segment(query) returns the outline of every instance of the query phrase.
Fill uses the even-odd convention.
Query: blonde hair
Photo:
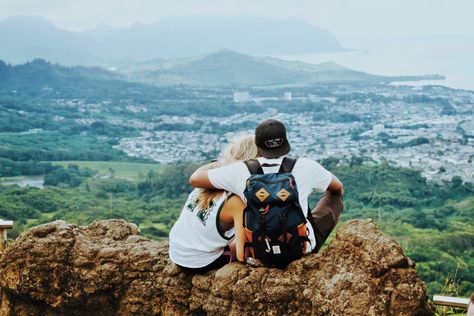
[[[235,137],[231,140],[229,144],[222,152],[220,156],[218,161],[220,166],[228,165],[237,161],[243,161],[255,158],[258,156],[258,150],[255,143],[255,137],[252,133],[247,135],[242,135]],[[218,189],[205,189],[200,192],[197,198],[197,202],[201,209],[208,208],[212,200],[217,197],[221,195],[223,191]]]

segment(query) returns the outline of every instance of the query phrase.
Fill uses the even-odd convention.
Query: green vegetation
[[[44,180],[44,185],[53,186],[66,185],[70,187],[78,187],[86,178],[90,177],[95,173],[90,169],[79,169],[79,166],[71,164],[66,168],[60,166],[45,175]]]
[[[459,294],[467,295],[474,291],[474,250],[472,246],[474,242],[474,188],[471,183],[463,183],[457,179],[441,184],[429,183],[416,171],[403,168],[395,168],[385,164],[374,166],[355,164],[351,166],[334,166],[334,158],[324,162],[344,183],[346,188],[344,220],[369,217],[374,219],[382,230],[396,238],[410,257],[416,261],[419,274],[426,284],[431,295],[443,291],[446,276],[457,272]]]
[[[425,144],[429,144],[429,140],[425,137],[418,137],[416,138],[411,140],[400,144],[395,144],[389,141],[388,142],[387,141],[388,147],[395,148],[401,148],[417,146]],[[379,137],[386,138],[386,135],[380,135],[381,133],[379,135]]]
[[[45,177],[45,181],[52,185],[44,189],[30,188],[21,188],[15,185],[5,186],[0,186],[0,218],[7,218],[15,221],[15,229],[12,236],[17,236],[22,231],[32,226],[58,219],[62,219],[81,224],[87,224],[95,220],[111,218],[122,218],[138,224],[142,230],[143,234],[149,237],[160,238],[167,237],[170,229],[176,219],[190,189],[187,183],[188,176],[196,166],[190,165],[181,165],[156,168],[156,165],[147,164],[140,166],[133,164],[127,168],[119,163],[112,163],[111,167],[123,167],[119,173],[112,173],[108,179],[99,179],[92,176],[94,172],[89,168],[80,168],[76,165],[69,164],[67,168],[60,167]],[[130,175],[135,167],[136,171],[132,178],[141,180],[134,181],[115,177],[121,174]],[[150,166],[155,168],[140,176],[141,171]],[[88,166],[105,166],[105,162],[97,162]]]
[[[32,61],[21,65],[11,66],[0,60],[0,81],[3,83],[0,87],[0,94],[9,94],[13,91],[15,96],[20,96],[24,98],[49,98],[51,97],[67,99],[82,98],[95,98],[99,96],[108,95],[113,99],[127,99],[132,95],[145,95],[148,97],[154,97],[163,95],[165,91],[161,91],[152,87],[141,84],[126,81],[121,75],[99,68],[75,67],[65,67],[57,64],[53,64],[41,59],[36,59]]]
[[[15,161],[39,161],[72,160],[131,160],[123,152],[113,149],[111,145],[92,136],[66,135],[60,132],[43,132],[45,133],[26,134],[4,133],[0,134],[0,156]]]
[[[123,178],[133,180],[137,180],[145,177],[150,170],[157,172],[161,170],[163,166],[159,164],[145,163],[124,162],[102,161],[56,161],[51,164],[66,167],[71,164],[79,166],[81,168],[88,168],[94,171],[96,175],[106,177],[112,177]]]
[[[474,291],[474,276],[469,272],[474,270],[474,255],[472,245],[474,241],[474,202],[472,185],[457,180],[440,184],[428,182],[417,171],[392,167],[386,164],[368,166],[362,164],[362,159],[355,159],[351,166],[338,166],[338,159],[332,158],[323,161],[324,165],[340,177],[346,186],[345,209],[342,220],[372,217],[381,229],[397,239],[408,255],[416,261],[418,272],[427,285],[430,294],[442,293],[446,277],[455,273],[459,295],[467,295]],[[188,176],[196,166],[192,165],[165,165],[107,162],[59,162],[57,166],[68,166],[53,172],[61,179],[65,176],[66,181],[57,181],[56,186],[43,189],[0,186],[0,217],[15,220],[14,237],[29,227],[59,219],[86,225],[97,219],[120,218],[136,223],[144,235],[151,238],[166,238],[181,209],[186,198],[191,189],[187,183]],[[106,180],[92,174],[108,176]],[[317,198],[316,194],[312,199],[313,206]],[[68,176],[76,180],[67,180]]]
[[[0,177],[14,177],[22,175],[40,175],[48,173],[56,168],[50,163],[45,163],[33,161],[21,161],[19,162],[4,158],[0,158]]]

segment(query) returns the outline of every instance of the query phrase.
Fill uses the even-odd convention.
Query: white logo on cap
[[[279,147],[281,146],[283,142],[283,138],[278,138],[274,139],[270,139],[265,141],[265,144],[267,148],[274,148]]]

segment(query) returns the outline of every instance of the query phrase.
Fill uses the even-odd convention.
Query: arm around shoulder
[[[213,184],[210,181],[208,174],[208,170],[218,167],[216,162],[212,162],[212,163],[207,164],[199,168],[190,176],[189,180],[189,184],[196,188],[204,188],[202,189],[210,188],[214,188]]]

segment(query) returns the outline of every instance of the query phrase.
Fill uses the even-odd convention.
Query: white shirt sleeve
[[[324,192],[328,187],[333,177],[332,173],[327,170],[317,162],[313,160],[305,158],[301,158],[297,161],[299,162],[298,167],[303,169],[305,174],[305,180],[310,182],[308,184],[312,190],[316,190],[320,192]]]
[[[250,174],[247,168],[244,163],[240,162],[236,162],[236,163],[218,168],[209,170],[208,175],[210,181],[215,188],[222,189],[233,193],[239,195],[245,202],[244,192],[247,180]]]

